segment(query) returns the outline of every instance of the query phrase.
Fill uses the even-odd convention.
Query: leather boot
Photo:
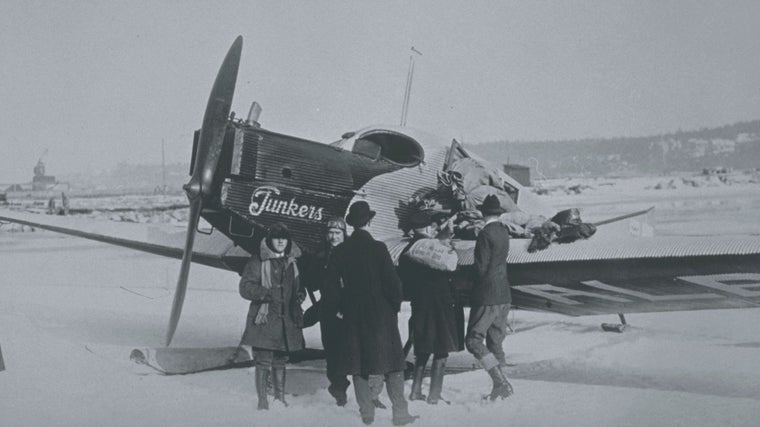
[[[495,400],[499,397],[503,399],[513,394],[513,389],[503,372],[498,365],[497,365],[487,371],[489,374],[493,382],[493,387],[489,397],[491,401]]]
[[[288,406],[285,400],[285,394],[286,372],[285,367],[273,367],[272,371],[274,392],[274,399],[282,402],[286,406]]]
[[[447,361],[447,358],[442,358],[438,359],[434,359],[432,363],[431,374],[430,389],[427,401],[428,404],[437,404],[439,400],[442,400],[441,395],[444,374]]]
[[[270,372],[267,368],[255,367],[255,382],[258,399],[258,410],[269,410],[267,391],[267,381],[269,377]]]
[[[429,355],[430,354],[416,357],[415,364],[412,379],[413,379],[409,400],[413,401],[416,400],[425,400],[426,396],[422,392],[422,384],[424,376],[425,370],[426,365],[429,358]]]
[[[403,416],[397,417],[393,417],[392,422],[394,426],[401,426],[413,423],[415,420],[419,418],[419,416],[417,415],[405,415]]]
[[[404,396],[404,385],[403,372],[399,371],[386,374],[386,387],[392,406],[392,421],[395,426],[405,425],[414,422],[419,416],[409,414],[408,409],[408,404]]]

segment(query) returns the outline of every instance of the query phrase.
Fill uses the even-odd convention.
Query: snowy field
[[[162,346],[179,262],[124,249],[47,232],[6,232],[0,227],[0,347],[6,370],[0,373],[0,426],[244,426],[362,426],[352,388],[346,408],[336,407],[326,389],[322,360],[288,367],[288,409],[273,403],[271,411],[257,411],[253,375],[245,368],[181,376],[162,376],[128,360],[132,348]],[[512,364],[510,373],[516,394],[503,402],[485,403],[479,398],[491,389],[487,373],[477,370],[446,376],[443,395],[451,405],[410,402],[410,412],[422,416],[414,425],[425,426],[760,426],[760,308],[756,309],[627,315],[631,328],[622,334],[601,332],[600,323],[618,321],[614,316],[569,317],[515,310],[510,317],[515,332],[503,343]],[[555,190],[541,197],[559,208],[579,207],[585,221],[594,221],[652,206],[657,208],[644,219],[660,234],[760,234],[760,183],[745,182],[734,185],[694,186],[689,184],[656,190],[651,187],[670,178],[574,181],[571,185],[588,185],[578,194]],[[238,275],[193,264],[186,302],[173,347],[235,346],[241,335],[248,304],[237,295]],[[475,360],[464,351],[451,356],[450,366],[471,367]],[[320,347],[318,327],[305,330],[309,347]],[[377,411],[375,426],[391,425],[390,409]],[[409,307],[405,303],[400,321],[403,338]],[[541,186],[555,189],[567,182],[545,182]]]

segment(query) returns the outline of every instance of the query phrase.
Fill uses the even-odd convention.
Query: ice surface
[[[322,360],[288,367],[289,408],[273,405],[269,412],[255,411],[254,377],[245,368],[181,376],[163,376],[128,361],[132,348],[162,346],[179,261],[46,232],[7,233],[0,227],[0,345],[6,369],[0,373],[0,426],[150,426],[277,425],[307,426],[362,425],[351,387],[348,406],[339,409],[327,392]],[[575,426],[598,425],[623,426],[757,426],[760,415],[760,308],[628,315],[629,330],[621,334],[601,332],[600,323],[618,321],[612,316],[571,318],[558,315],[513,311],[510,321],[515,331],[503,344],[512,364],[509,373],[517,394],[504,401],[484,404],[479,397],[490,390],[490,380],[482,370],[446,376],[443,395],[452,405],[410,402],[410,412],[421,416],[414,426]],[[653,182],[633,179],[606,184],[590,182],[580,194],[551,194],[545,197],[557,207],[580,207],[585,220],[593,221],[655,205],[649,220],[660,234],[759,234],[759,184],[655,190],[646,188]],[[238,275],[193,264],[183,315],[173,345],[180,347],[236,346],[242,332],[248,304],[237,295]],[[466,351],[451,355],[451,367],[470,368],[475,361]],[[319,328],[306,329],[307,345],[319,348]],[[390,409],[376,415],[376,425],[390,425]],[[405,303],[399,322],[404,338],[409,307]]]

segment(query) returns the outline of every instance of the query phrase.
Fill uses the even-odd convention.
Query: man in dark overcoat
[[[471,306],[465,342],[468,351],[474,355],[482,368],[488,372],[493,382],[490,399],[494,400],[498,397],[505,398],[513,393],[512,388],[506,377],[502,368],[506,363],[502,344],[507,332],[508,315],[511,302],[511,294],[507,276],[507,256],[509,248],[509,237],[507,229],[499,220],[499,216],[505,212],[496,196],[489,195],[478,208],[484,216],[485,224],[477,238],[474,253],[474,264],[475,276],[470,299]]]
[[[418,417],[409,415],[407,402],[403,394],[405,361],[398,326],[398,314],[402,300],[401,284],[386,246],[372,237],[369,231],[370,223],[375,214],[366,202],[360,201],[351,205],[345,221],[355,229],[350,237],[335,249],[329,263],[321,309],[325,310],[325,315],[341,318],[341,331],[340,354],[336,372],[353,376],[354,388],[362,419],[365,424],[371,424],[374,420],[375,407],[373,403],[368,380],[370,375],[385,375],[387,393],[392,403],[393,425],[403,425],[414,421]]]
[[[315,309],[318,314],[315,320],[319,320],[322,344],[325,351],[326,367],[326,374],[329,382],[328,391],[335,399],[338,406],[344,406],[347,402],[346,390],[350,384],[345,374],[337,374],[336,369],[336,364],[340,349],[338,348],[340,340],[340,320],[334,315],[326,315],[326,310],[321,310],[321,301],[315,303]],[[325,280],[328,263],[334,249],[346,239],[346,225],[343,218],[330,218],[327,223],[325,234],[325,243],[320,251],[313,256],[306,256],[301,258],[303,266],[303,283],[310,293],[318,291],[322,294]]]
[[[313,293],[318,291],[322,294],[326,275],[328,262],[335,247],[344,242],[347,236],[347,225],[342,217],[328,218],[324,238],[324,246],[314,255],[308,254],[299,258],[299,265],[302,271],[302,282],[312,297],[313,306],[305,313],[305,327],[309,327],[318,321],[320,325],[321,341],[325,352],[326,366],[326,374],[329,382],[328,391],[335,399],[338,406],[345,406],[347,402],[347,390],[350,384],[346,375],[337,373],[336,366],[339,356],[340,348],[341,320],[334,315],[326,315],[326,311],[320,309],[321,301],[314,301]],[[370,386],[373,397],[373,403],[376,408],[386,408],[378,397],[383,387],[384,376],[370,376]]]
[[[452,293],[451,273],[428,267],[408,256],[409,249],[422,238],[435,238],[437,226],[431,213],[420,211],[411,216],[409,224],[414,231],[413,240],[407,245],[399,259],[398,273],[404,285],[404,290],[411,301],[412,313],[410,326],[414,341],[415,365],[410,400],[426,400],[421,388],[427,362],[432,354],[434,355],[431,370],[430,390],[426,402],[436,405],[441,398],[444,373],[449,351],[461,351],[463,347],[458,334],[460,324],[463,329],[463,317],[461,305],[457,304]]]

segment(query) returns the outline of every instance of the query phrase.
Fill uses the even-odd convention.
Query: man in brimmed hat
[[[402,300],[401,284],[386,246],[372,237],[368,230],[371,221],[375,214],[366,202],[360,201],[350,206],[346,221],[354,230],[350,237],[335,249],[328,265],[327,278],[322,308],[327,316],[342,316],[337,370],[338,374],[353,375],[354,388],[362,419],[365,424],[370,424],[374,421],[375,409],[369,383],[369,375],[385,375],[386,389],[391,400],[394,426],[412,423],[417,417],[409,415],[407,402],[403,394],[404,384],[403,372],[405,364],[398,325],[398,314]]]
[[[368,227],[371,220],[375,217],[376,213],[375,211],[371,210],[368,203],[364,201],[358,201],[351,205],[349,209],[349,212],[346,217],[346,223],[357,229]]]
[[[449,352],[462,351],[462,345],[458,331],[463,329],[463,320],[462,307],[456,304],[451,287],[450,272],[433,269],[410,257],[407,252],[421,239],[435,238],[438,228],[435,219],[441,215],[425,211],[414,212],[407,223],[414,231],[414,238],[404,249],[399,259],[398,273],[403,282],[405,293],[411,301],[412,313],[409,323],[409,332],[413,339],[415,361],[411,391],[409,400],[426,400],[430,404],[437,404],[441,398],[445,368]],[[429,393],[427,397],[421,393],[425,369],[432,353],[433,355]]]
[[[320,310],[321,301],[314,302],[313,292],[318,291],[324,294],[326,272],[329,260],[334,249],[347,238],[347,226],[343,218],[339,217],[328,218],[325,230],[323,247],[316,255],[301,257],[304,283],[312,298],[313,306],[308,309],[304,316],[305,328],[319,322],[322,342],[326,357],[326,374],[329,382],[328,391],[334,398],[338,406],[345,406],[347,402],[347,389],[350,383],[345,374],[338,374],[336,371],[337,355],[339,351],[340,329],[340,319],[333,315],[326,315],[326,310]],[[383,377],[370,377],[370,386],[373,397],[373,404],[378,408],[385,408],[384,404],[378,398],[383,386]]]
[[[476,357],[481,367],[487,371],[493,382],[493,387],[489,396],[492,401],[498,397],[505,398],[512,394],[513,390],[502,369],[506,363],[502,343],[506,335],[509,307],[512,300],[507,275],[507,258],[509,247],[509,237],[507,229],[499,220],[499,216],[505,212],[496,196],[488,195],[482,205],[477,206],[484,216],[485,224],[477,238],[474,254],[475,277],[470,300],[471,306],[465,341],[466,348]]]

